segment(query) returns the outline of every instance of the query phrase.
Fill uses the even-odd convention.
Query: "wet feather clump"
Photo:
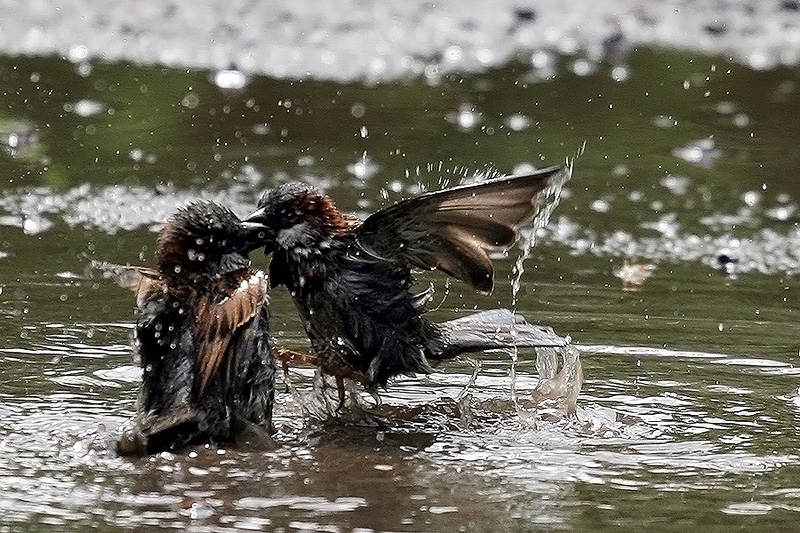
[[[463,353],[512,347],[565,346],[567,342],[549,328],[531,325],[522,317],[507,310],[492,310],[437,324],[424,317],[429,293],[414,294],[412,269],[440,270],[482,293],[490,293],[494,285],[494,266],[487,252],[508,249],[519,240],[519,230],[540,214],[542,196],[563,178],[565,168],[553,167],[523,175],[498,178],[424,194],[397,203],[375,213],[362,221],[342,214],[327,195],[307,184],[291,183],[264,192],[257,210],[246,220],[263,224],[269,231],[263,242],[265,253],[272,254],[270,276],[273,286],[285,285],[294,300],[310,340],[318,368],[337,377],[341,400],[343,396],[342,378],[353,378],[371,387],[384,386],[395,376],[430,372],[437,363]]]
[[[269,336],[268,282],[265,273],[251,269],[247,255],[262,230],[257,224],[242,223],[233,212],[212,202],[194,202],[180,209],[169,219],[159,235],[156,254],[158,267],[154,269],[92,261],[93,266],[124,288],[133,289],[141,316],[135,330],[135,351],[143,372],[136,413],[131,429],[118,441],[118,451],[124,455],[144,455],[204,442],[220,443],[248,441],[263,445],[271,445],[270,430],[273,403],[275,366]]]

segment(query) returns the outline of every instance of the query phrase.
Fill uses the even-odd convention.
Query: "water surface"
[[[800,473],[796,448],[800,401],[796,396],[800,335],[796,328],[798,162],[800,70],[753,71],[724,59],[639,51],[620,64],[583,64],[564,57],[552,73],[519,63],[473,77],[365,86],[252,78],[241,91],[221,90],[210,73],[99,63],[77,65],[51,58],[0,57],[0,226],[0,450],[0,527],[10,530],[152,529],[321,531],[672,530],[786,529],[796,523],[800,501]],[[503,172],[560,163],[585,145],[560,204],[525,263],[517,310],[571,338],[581,352],[585,381],[576,418],[564,418],[526,404],[537,382],[534,353],[520,352],[514,382],[521,406],[513,404],[510,355],[481,354],[477,380],[468,388],[476,360],[453,361],[431,376],[399,379],[382,395],[379,407],[365,394],[361,405],[334,418],[313,416],[313,373],[302,368],[292,372],[293,393],[280,388],[275,413],[281,447],[273,453],[210,446],[133,461],[108,453],[108,443],[132,413],[139,377],[128,348],[135,319],[131,295],[87,271],[85,254],[112,261],[151,264],[155,228],[178,204],[197,197],[215,198],[244,215],[264,188],[294,178],[323,186],[345,210],[362,214],[425,188],[432,189],[487,167]],[[471,310],[510,305],[513,255],[498,261],[498,287],[492,296],[478,296],[436,274],[420,275],[423,287],[433,280],[444,303],[432,315],[443,320]],[[283,290],[274,291],[274,333],[286,346],[304,348],[300,325]],[[613,272],[626,260],[658,267],[638,290],[627,290]],[[724,269],[723,256],[737,260]]]

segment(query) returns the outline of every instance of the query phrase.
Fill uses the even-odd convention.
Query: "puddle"
[[[580,531],[657,528],[693,517],[698,528],[769,528],[795,524],[800,475],[796,450],[798,346],[794,275],[798,270],[795,218],[800,189],[796,178],[798,128],[793,121],[798,73],[793,69],[753,70],[723,59],[641,50],[628,56],[624,67],[548,52],[464,79],[443,73],[401,84],[347,85],[308,80],[297,83],[264,78],[237,64],[239,74],[135,67],[129,64],[93,62],[89,49],[73,51],[72,61],[0,57],[0,75],[7,87],[0,133],[0,308],[0,451],[0,529],[36,524],[67,531],[98,527],[123,529],[401,531],[566,529]],[[177,205],[202,196],[248,213],[263,188],[298,178],[322,187],[347,211],[363,215],[404,196],[445,186],[482,171],[521,172],[571,159],[586,142],[547,226],[530,231],[537,243],[515,269],[516,252],[497,258],[497,289],[483,297],[434,273],[419,273],[419,284],[439,289],[431,320],[447,320],[482,309],[509,307],[571,339],[575,354],[492,353],[450,362],[430,375],[398,379],[377,399],[355,388],[359,408],[340,412],[320,399],[311,369],[293,369],[291,391],[279,382],[275,415],[278,450],[270,454],[209,446],[132,461],[114,456],[106,443],[134,413],[138,373],[129,349],[135,316],[130,295],[88,275],[86,255],[120,263],[153,264],[153,231]],[[272,333],[289,348],[306,348],[301,326],[285,290],[272,293]],[[615,277],[627,260],[629,265],[654,265],[640,285]],[[24,158],[13,132],[31,132]],[[253,253],[253,264],[264,269],[265,258]]]

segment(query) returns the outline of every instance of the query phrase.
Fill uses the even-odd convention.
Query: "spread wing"
[[[163,303],[166,292],[165,279],[158,271],[143,267],[116,264],[91,259],[91,266],[102,273],[105,278],[111,279],[121,287],[132,290],[136,293],[138,308],[144,312],[155,313]]]
[[[485,250],[510,248],[518,238],[517,228],[535,217],[539,209],[537,194],[556,183],[556,177],[564,168],[559,166],[540,170],[530,174],[500,178],[425,194],[399,202],[368,217],[357,230],[357,242],[369,254],[388,260],[424,269],[437,268],[483,292],[490,292],[493,287],[493,265]]]
[[[197,357],[195,390],[198,397],[202,396],[225,358],[230,344],[239,329],[247,324],[258,314],[261,307],[266,303],[268,296],[268,282],[265,272],[244,270],[238,286],[222,299],[216,302],[214,296],[204,297],[199,303],[196,320]]]

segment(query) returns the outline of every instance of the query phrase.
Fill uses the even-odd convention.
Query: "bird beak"
[[[269,229],[265,225],[257,222],[253,222],[249,220],[245,219],[242,223],[242,227],[249,232],[257,232],[263,230]]]
[[[248,242],[252,244],[251,250],[260,247],[264,247],[265,254],[270,254],[274,247],[275,233],[273,228],[259,221],[266,219],[264,209],[261,208],[243,219],[241,223],[247,236]]]
[[[258,209],[243,219],[248,222],[256,222],[260,219],[264,219],[266,214],[265,215],[265,210],[262,206],[262,208]]]

